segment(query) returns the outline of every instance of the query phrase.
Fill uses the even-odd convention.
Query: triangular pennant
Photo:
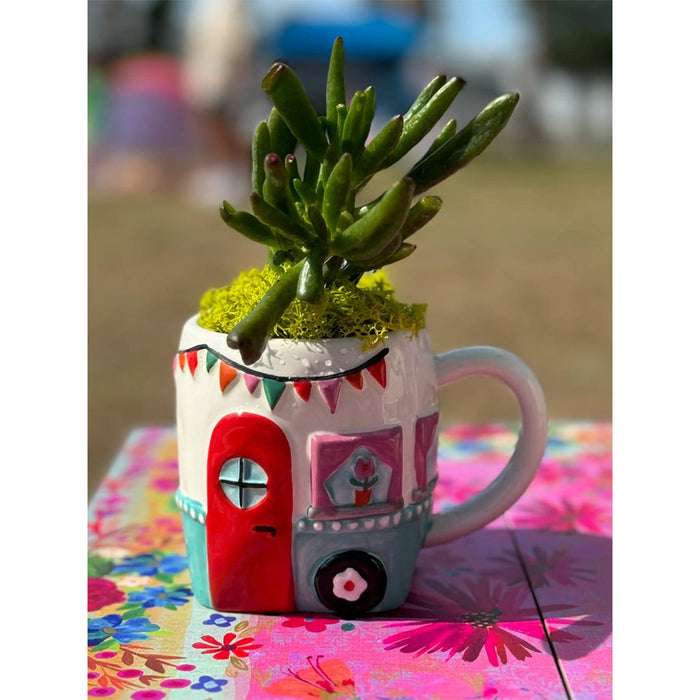
[[[178,354],[178,359],[179,365],[181,370],[184,370],[186,359],[186,355],[182,352]]]
[[[219,366],[219,381],[222,394],[226,388],[237,375],[237,370],[233,367],[223,362],[221,362]]]
[[[198,363],[198,353],[195,349],[187,353],[187,363],[189,367],[191,373],[193,376]]]
[[[342,378],[337,378],[318,382],[318,387],[321,394],[328,405],[332,413],[335,413],[336,408],[340,391],[342,387]]]
[[[257,387],[260,382],[260,378],[258,376],[249,374],[244,374],[244,378],[245,384],[249,392],[249,393],[253,394]]]
[[[309,399],[311,391],[312,386],[310,381],[295,381],[294,384],[294,388],[296,392],[305,402]]]
[[[206,364],[207,372],[210,372],[212,368],[216,363],[218,358],[211,351],[207,350],[206,353]]]
[[[385,360],[383,357],[380,361],[373,364],[366,369],[374,379],[384,388],[386,387],[386,367]]]
[[[284,382],[268,378],[263,378],[263,388],[266,398],[271,409],[274,409],[280,398],[286,386]]]
[[[345,377],[348,382],[356,389],[361,390],[363,387],[363,377],[361,371],[352,374]]]

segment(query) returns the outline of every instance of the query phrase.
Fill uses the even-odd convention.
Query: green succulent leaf
[[[409,178],[402,178],[389,189],[374,206],[369,209],[362,217],[347,228],[337,233],[331,245],[331,251],[335,254],[343,256],[349,260],[364,260],[371,259],[381,252],[392,240],[403,224],[408,213],[414,192],[414,182]]]
[[[326,117],[330,124],[337,124],[336,115],[337,106],[341,105],[345,106],[346,95],[345,91],[344,70],[344,47],[342,38],[338,37],[334,42],[330,58],[326,86]]]
[[[441,74],[432,79],[425,87],[418,96],[414,102],[404,115],[404,121],[408,122],[423,108],[438,90],[444,86],[447,81],[446,75]]]
[[[299,261],[285,272],[279,279],[264,295],[250,313],[231,330],[227,337],[227,344],[232,348],[238,350],[244,363],[248,365],[256,361],[261,355],[265,347],[270,332],[296,295],[298,282],[304,261]]]
[[[296,74],[285,63],[275,62],[262,81],[262,87],[269,96],[275,108],[283,118],[292,133],[305,148],[319,160],[323,158],[328,145],[321,123],[303,87]]]
[[[442,201],[440,197],[436,196],[425,196],[412,206],[400,231],[402,240],[404,240],[429,223],[439,211],[442,205]]]
[[[392,164],[400,159],[422,140],[437,123],[447,110],[463,87],[466,82],[461,78],[456,77],[451,79],[436,92],[424,106],[408,119],[404,118],[404,127],[400,138],[394,150],[386,162],[387,166]]]
[[[350,192],[353,164],[351,155],[345,152],[338,161],[329,175],[323,195],[322,212],[325,222],[331,234],[335,231],[338,218],[345,205]]]
[[[519,101],[519,93],[508,93],[497,98],[488,105],[462,129],[437,149],[417,162],[408,174],[416,183],[416,195],[421,193],[455,173],[484,151],[505,126]]]
[[[278,110],[273,106],[268,117],[267,122],[270,135],[271,151],[280,154],[283,158],[288,154],[293,154],[296,146],[297,140]]]
[[[312,304],[317,304],[322,303],[325,297],[324,274],[323,266],[325,261],[324,251],[320,248],[316,248],[310,252],[303,261],[298,281],[296,294],[297,298]]]
[[[353,180],[353,187],[358,187],[365,182],[367,178],[377,171],[387,159],[397,144],[403,129],[404,118],[398,114],[390,120],[369,143],[365,148],[358,159]]]
[[[237,211],[229,202],[224,201],[220,208],[220,215],[222,219],[226,224],[252,241],[269,246],[275,246],[276,242],[274,234],[272,230],[255,216],[247,212],[241,211]]]
[[[261,197],[254,192],[250,198],[252,208],[255,215],[264,223],[280,232],[284,237],[299,245],[303,245],[311,239],[310,232],[297,222],[275,207],[267,202]]]
[[[264,162],[265,158],[272,150],[269,128],[265,121],[259,123],[255,131],[252,143],[252,171],[251,175],[253,192],[262,194],[263,185],[265,177],[264,166]]]

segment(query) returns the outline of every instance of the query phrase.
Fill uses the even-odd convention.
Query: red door
[[[207,469],[208,508],[206,524],[210,590],[213,607],[222,610],[248,612],[278,612],[295,610],[291,557],[292,501],[291,455],[289,445],[283,432],[275,423],[259,415],[244,413],[225,416],[215,425],[210,442]]]

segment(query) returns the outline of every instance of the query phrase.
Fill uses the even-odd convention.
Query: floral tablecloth
[[[278,616],[219,613],[199,605],[192,595],[180,518],[173,496],[178,484],[175,433],[170,427],[134,429],[89,506],[87,696],[152,700],[167,698],[506,698],[575,698],[579,700],[611,697],[611,549],[611,425],[598,423],[570,422],[552,424],[547,451],[537,477],[524,496],[504,516],[479,533],[421,552],[409,599],[400,610],[350,622],[332,617]],[[502,468],[517,438],[511,425],[451,426],[440,431],[438,462],[440,475],[435,494],[436,508],[448,508],[482,487]]]

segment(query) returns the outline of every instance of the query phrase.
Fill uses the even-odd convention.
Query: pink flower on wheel
[[[249,652],[262,646],[262,644],[254,644],[254,639],[251,637],[246,637],[236,641],[236,633],[226,633],[221,642],[209,634],[201,637],[201,641],[193,644],[193,648],[202,649],[202,654],[212,654],[213,658],[218,659],[227,659],[232,654],[239,658],[245,658],[249,656]]]
[[[521,661],[541,651],[523,636],[544,642],[545,634],[536,607],[527,605],[531,600],[528,588],[524,586],[505,587],[499,583],[492,586],[488,579],[482,578],[477,581],[465,580],[463,590],[434,580],[426,581],[432,590],[438,593],[439,597],[412,594],[405,609],[408,615],[424,615],[429,619],[396,623],[388,626],[404,628],[383,640],[387,650],[395,649],[418,656],[428,653],[447,652],[447,661],[459,653],[464,661],[474,662],[484,650],[490,665],[507,664],[509,656]],[[546,617],[553,641],[565,642],[581,639],[560,627],[573,624],[573,620]],[[566,609],[568,605],[556,604],[542,607],[543,613]],[[436,610],[440,610],[442,620],[433,619]],[[407,610],[410,606],[417,610]]]

